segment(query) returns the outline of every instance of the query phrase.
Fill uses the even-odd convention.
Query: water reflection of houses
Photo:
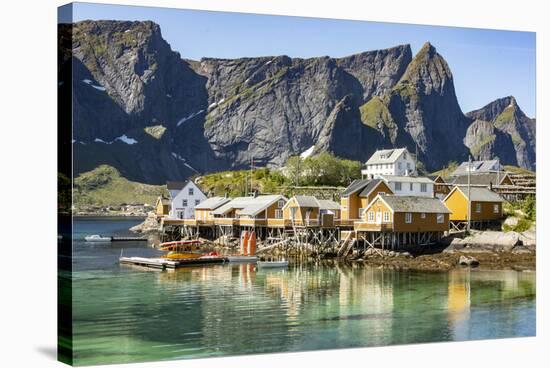
[[[470,271],[454,270],[449,273],[447,305],[449,326],[452,334],[453,340],[466,340],[469,336],[469,324],[471,300],[470,295]]]
[[[340,309],[351,312],[350,316],[341,316],[345,319],[340,322],[338,328],[339,332],[344,337],[350,333],[350,329],[355,329],[354,336],[365,344],[368,340],[368,345],[381,345],[389,343],[388,337],[394,326],[393,312],[394,308],[394,291],[393,284],[395,271],[363,266],[357,267],[347,266],[337,266],[340,274],[339,297]]]

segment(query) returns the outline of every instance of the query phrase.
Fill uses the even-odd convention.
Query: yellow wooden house
[[[339,219],[340,215],[340,204],[334,201],[328,200],[320,200],[313,196],[303,195],[296,195],[290,199],[283,208],[283,217],[285,220],[285,224],[295,226],[334,226],[334,221]]]
[[[163,217],[168,216],[170,209],[171,201],[167,198],[165,198],[161,196],[159,196],[156,201],[155,208],[155,212],[158,218],[159,217]]]
[[[470,187],[469,191],[471,206],[471,221],[491,221],[503,219],[503,204],[505,201],[500,195],[484,187]],[[451,212],[451,221],[468,221],[468,186],[455,186],[443,201]]]
[[[194,207],[195,217],[194,215],[195,220],[205,223],[212,222],[214,218],[213,211],[225,204],[229,202],[232,199],[225,197],[221,197],[212,197],[205,200],[200,203]]]
[[[356,231],[386,232],[403,233],[442,233],[449,230],[450,210],[444,205],[442,201],[436,198],[413,196],[378,195],[366,208],[361,219],[353,224]]]
[[[356,180],[347,187],[341,195],[341,216],[342,222],[360,220],[362,212],[374,199],[378,194],[393,194],[393,192],[383,179],[362,179],[360,180]]]

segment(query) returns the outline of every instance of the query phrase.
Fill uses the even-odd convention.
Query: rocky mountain
[[[74,170],[78,173],[89,171],[102,164],[113,166],[125,177],[141,182],[156,183],[184,178],[197,173],[248,167],[252,158],[257,166],[282,166],[289,156],[327,151],[346,158],[365,160],[378,148],[406,145],[413,153],[418,147],[419,157],[428,169],[436,169],[450,161],[463,159],[483,141],[477,138],[477,132],[496,137],[492,145],[484,144],[481,151],[488,156],[498,153],[502,160],[520,155],[516,162],[530,169],[535,161],[528,149],[535,130],[524,126],[528,118],[520,110],[504,123],[497,123],[497,118],[466,116],[461,112],[456,98],[451,71],[442,56],[428,43],[413,57],[410,46],[404,45],[382,50],[370,51],[342,58],[319,57],[306,59],[277,56],[251,58],[186,60],[163,39],[159,26],[152,22],[84,21],[75,24],[60,26],[60,97],[72,97]],[[493,130],[484,123],[472,124],[477,119],[493,124]],[[505,137],[515,137],[511,146]]]
[[[504,163],[534,170],[536,166],[536,120],[527,117],[519,107],[514,97],[508,96],[494,101],[480,109],[465,114],[475,122],[470,126],[464,139],[464,143],[468,146],[476,159],[484,159],[492,157],[499,157]],[[478,132],[481,127],[484,133]]]

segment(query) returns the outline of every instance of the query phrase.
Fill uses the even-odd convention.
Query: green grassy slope
[[[74,203],[77,208],[84,206],[103,206],[108,205],[117,206],[124,203],[129,204],[145,204],[154,205],[157,197],[162,194],[166,194],[166,187],[138,183],[130,181],[121,176],[119,172],[113,167],[106,165],[102,165],[93,170],[80,174],[74,181]]]

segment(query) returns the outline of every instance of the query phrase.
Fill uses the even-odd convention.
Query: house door
[[[376,223],[380,224],[382,221],[382,213],[380,209],[378,209],[378,211],[376,213]]]

